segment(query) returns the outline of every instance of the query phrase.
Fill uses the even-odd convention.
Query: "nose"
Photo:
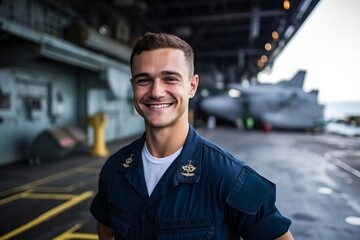
[[[159,98],[165,96],[166,93],[164,83],[158,78],[154,80],[151,86],[151,88],[149,92],[150,97],[155,98]]]

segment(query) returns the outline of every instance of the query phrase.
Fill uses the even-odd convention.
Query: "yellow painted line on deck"
[[[102,166],[100,166],[96,168],[82,167],[81,167],[78,169],[82,172],[92,174],[96,174],[98,176],[100,174],[100,170]]]
[[[0,205],[2,205],[21,199],[41,199],[60,200],[67,200],[72,198],[76,196],[77,195],[71,194],[51,194],[41,193],[25,192],[21,192],[23,193],[16,194],[7,198],[1,199],[0,201]]]
[[[103,165],[105,162],[106,158],[104,159],[98,159],[92,160],[79,166],[80,167],[91,168],[95,168],[100,169]]]
[[[72,168],[58,173],[36,180],[24,185],[32,186],[36,186],[40,185],[60,179],[70,175],[74,174],[78,172],[78,169],[76,168]]]
[[[6,190],[7,191],[0,192],[0,198],[3,196],[5,196],[15,192],[18,192],[26,190],[35,186],[39,186],[39,185],[43,184],[56,180],[60,179],[78,172],[79,171],[75,168],[71,168],[73,169],[66,170],[62,172],[57,173],[34,181],[17,187]]]
[[[32,194],[31,192],[21,192],[23,193],[16,194],[6,198],[0,200],[0,205],[2,205],[6,204],[10,202],[16,201],[16,200],[24,198]]]
[[[71,199],[77,196],[73,194],[50,194],[38,193],[34,193],[32,194],[24,197],[22,198],[31,199],[40,199],[57,200],[66,200]]]
[[[98,240],[98,236],[97,234],[79,233],[64,233],[64,234],[58,237],[53,239],[54,240],[71,240],[75,239],[90,240]]]
[[[75,231],[79,229],[82,225],[80,224],[81,223],[77,224],[65,232],[58,236],[52,239],[55,240],[68,240],[75,239],[92,240],[98,240],[98,238],[97,234],[81,233],[75,233]]]
[[[93,182],[97,182],[97,179],[99,178],[88,178],[87,180],[81,181],[78,182],[71,185],[69,185],[65,187],[47,187],[37,186],[33,188],[33,191],[44,192],[71,192],[77,189],[85,186],[88,185]]]
[[[96,177],[100,171],[101,170],[97,170],[97,172],[93,171],[90,172],[86,166],[90,164],[88,163],[87,163],[80,166],[60,172],[31,182],[27,183],[23,185],[0,192],[0,198],[4,196],[12,194],[18,192],[22,192],[32,188],[57,180],[64,178],[77,173],[97,173]],[[75,189],[76,187],[80,187],[85,185],[89,182],[87,181],[82,181],[78,183],[73,185],[72,184],[69,188],[64,191],[71,191]],[[57,190],[58,192],[59,188],[53,188]]]
[[[59,205],[48,211],[42,214],[36,218],[29,222],[19,227],[0,237],[0,240],[4,240],[9,239],[18,235],[44,222],[48,220],[65,211],[70,208],[91,197],[94,195],[94,191],[87,191],[69,200],[64,203]]]

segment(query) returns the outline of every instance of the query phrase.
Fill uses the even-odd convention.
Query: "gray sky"
[[[360,101],[360,78],[359,74],[360,66],[360,0],[321,0],[316,8],[286,47],[273,66],[270,74],[265,71],[258,75],[260,82],[276,82],[280,80],[291,78],[299,69],[303,69],[307,70],[307,74],[304,86],[304,90],[319,89],[319,102],[348,101]]]

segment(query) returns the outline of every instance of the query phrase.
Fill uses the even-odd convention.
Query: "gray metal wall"
[[[70,71],[62,70],[60,71],[45,65],[39,65],[33,64],[33,66],[12,67],[0,69],[0,86],[4,94],[8,94],[10,98],[10,105],[5,108],[0,108],[0,113],[3,118],[0,128],[0,164],[6,163],[20,159],[28,155],[31,142],[35,136],[45,129],[57,126],[76,124],[77,120],[76,111],[76,80],[74,74]]]
[[[88,116],[101,112],[105,113],[109,119],[106,131],[106,141],[112,141],[137,134],[143,131],[143,121],[135,112],[131,101],[133,93],[130,91],[129,74],[125,69],[118,69],[118,75],[114,76],[72,68],[57,64],[52,64],[48,62],[33,62],[24,66],[15,66],[0,69],[0,86],[3,94],[9,96],[9,106],[0,108],[0,115],[2,119],[0,126],[0,165],[26,158],[29,154],[31,144],[35,137],[46,129],[65,126],[78,126],[88,133],[90,145],[92,141],[92,131],[86,120]],[[109,87],[108,77],[121,77],[116,79],[116,84],[125,86],[121,95],[115,95]]]
[[[130,70],[128,63],[131,51],[129,47],[116,41],[106,38],[91,28],[85,28],[90,34],[88,39],[78,44],[64,39],[64,34],[69,24],[74,22],[72,9],[64,9],[54,1],[46,1],[4,0],[0,5],[0,29],[2,33],[0,67],[0,165],[11,163],[29,157],[31,144],[38,134],[47,129],[52,128],[71,126],[77,126],[88,134],[88,144],[92,145],[92,130],[87,121],[87,117],[100,112],[109,116],[106,131],[106,142],[115,141],[133,135],[138,135],[144,130],[142,118],[135,112],[132,102],[132,93],[130,85]],[[108,52],[117,52],[112,57],[108,57]],[[88,42],[94,44],[89,47]]]

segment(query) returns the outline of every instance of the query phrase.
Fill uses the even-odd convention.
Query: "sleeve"
[[[104,171],[102,170],[100,174],[98,185],[98,191],[93,200],[90,207],[90,211],[93,216],[97,221],[106,226],[109,226],[109,220],[108,222],[109,216],[108,203],[106,187],[104,180]]]
[[[276,197],[276,188],[274,184],[258,174],[250,168],[244,168],[239,175],[236,181],[226,199],[227,205],[226,213],[227,219],[240,233],[243,239],[247,240],[260,239],[265,240],[269,239],[273,240],[279,237],[288,231],[291,221],[287,218],[281,215],[275,205]]]

